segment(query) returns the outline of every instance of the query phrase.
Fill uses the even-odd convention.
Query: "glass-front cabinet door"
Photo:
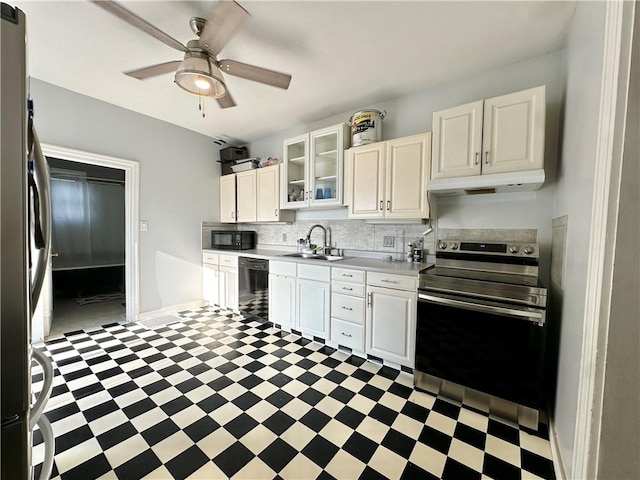
[[[349,147],[350,139],[350,127],[346,124],[340,124],[285,140],[284,145],[284,165],[286,182],[283,192],[283,208],[331,207],[343,205],[343,165],[344,151]]]
[[[284,179],[283,204],[282,208],[300,208],[308,205],[309,189],[307,184],[309,159],[308,153],[309,137],[308,133],[284,141]]]
[[[343,165],[344,151],[346,147],[345,142],[348,138],[348,125],[343,124],[316,131],[310,133],[310,201],[310,206],[337,206],[342,205]]]

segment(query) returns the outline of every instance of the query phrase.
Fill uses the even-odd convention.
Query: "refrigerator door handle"
[[[54,374],[53,366],[51,360],[40,350],[34,348],[32,354],[33,359],[42,366],[44,377],[43,387],[36,401],[31,409],[29,416],[29,428],[32,430],[41,417],[45,406],[51,394]]]
[[[41,415],[37,422],[38,425],[43,437],[45,450],[44,454],[44,458],[39,478],[39,480],[49,480],[52,472],[55,450],[55,441],[53,431],[50,423],[45,415]]]
[[[34,313],[39,299],[43,284],[49,259],[51,244],[51,198],[49,178],[49,170],[46,158],[43,154],[39,142],[35,127],[29,121],[29,157],[34,159],[34,171],[35,183],[38,189],[34,189],[34,200],[38,207],[36,210],[39,217],[39,223],[41,227],[41,234],[44,240],[44,247],[38,250],[35,261],[31,298],[31,308],[32,314]]]

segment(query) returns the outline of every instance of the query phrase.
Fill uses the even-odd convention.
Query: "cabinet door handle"
[[[342,305],[342,309],[349,310],[347,311],[352,311],[353,309],[354,308],[343,306]]]
[[[231,218],[234,219],[235,217],[234,218],[235,213],[233,210],[231,213]]]
[[[372,294],[370,291],[367,295],[367,303],[368,307],[372,307]]]
[[[387,211],[390,211],[390,200],[387,200]]]
[[[341,335],[351,338],[352,336],[351,334],[347,334],[343,332],[342,331]]]
[[[379,207],[382,212],[383,208],[383,202],[381,199],[380,203],[380,207]]]
[[[274,216],[277,217],[278,213],[278,209],[275,209],[274,212]]]
[[[479,163],[479,152],[476,152],[475,155],[475,165],[478,165]]]
[[[489,163],[489,151],[485,151],[485,164],[488,165]]]

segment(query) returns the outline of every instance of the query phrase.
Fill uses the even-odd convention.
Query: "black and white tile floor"
[[[57,439],[53,479],[119,479],[222,478],[255,479],[399,479],[519,479],[554,478],[550,449],[545,430],[533,432],[501,423],[491,417],[412,389],[412,376],[273,328],[268,324],[205,308],[181,313],[183,321],[151,330],[139,324],[112,324],[91,332],[75,331],[44,345],[55,365],[54,389],[46,411]],[[44,447],[40,433],[34,433],[34,464],[42,461]],[[42,381],[42,373],[34,372],[35,392]]]

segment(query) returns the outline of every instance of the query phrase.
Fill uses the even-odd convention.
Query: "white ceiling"
[[[38,79],[217,138],[229,138],[239,142],[248,142],[271,133],[347,111],[356,111],[376,103],[561,48],[575,7],[575,2],[555,1],[511,2],[455,1],[238,1],[252,16],[224,48],[219,56],[289,73],[294,77],[287,91],[229,76],[225,80],[238,106],[221,110],[214,99],[205,101],[206,119],[198,112],[198,98],[183,91],[173,83],[172,73],[143,81],[124,76],[121,72],[181,58],[181,54],[87,1],[18,1],[13,3],[27,13],[30,75]],[[184,44],[195,37],[187,24],[191,16],[206,16],[216,2],[162,1],[127,1],[122,4]]]

